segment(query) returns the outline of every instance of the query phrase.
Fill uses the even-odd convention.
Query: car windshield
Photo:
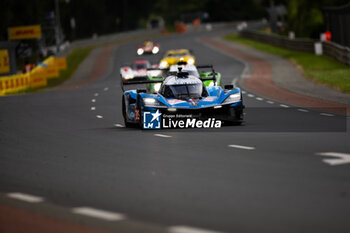
[[[186,72],[190,75],[192,75],[196,77],[199,77],[199,73],[195,70],[185,70],[184,68],[183,72]]]
[[[190,54],[186,53],[169,53],[168,52],[167,57],[180,57],[187,56]]]
[[[133,69],[136,70],[143,69],[147,69],[147,64],[145,63],[143,64],[133,64]]]
[[[163,93],[164,97],[169,98],[185,99],[190,98],[198,98],[202,97],[207,96],[207,92],[205,90],[202,83],[197,83],[195,84],[191,84],[171,85],[164,85]]]

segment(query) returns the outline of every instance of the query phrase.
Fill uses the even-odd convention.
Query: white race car
[[[146,80],[147,78],[148,73],[147,69],[153,68],[157,68],[157,65],[153,65],[152,67],[151,63],[147,60],[137,60],[130,66],[124,66],[120,68],[120,74],[122,81],[123,82],[127,82],[131,80]]]

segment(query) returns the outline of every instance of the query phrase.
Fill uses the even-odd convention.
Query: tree
[[[288,4],[288,9],[287,30],[295,32],[298,37],[306,37],[319,38],[319,34],[325,31],[324,15],[322,11],[322,7],[329,6],[337,6],[342,5],[348,2],[347,0],[290,0]]]

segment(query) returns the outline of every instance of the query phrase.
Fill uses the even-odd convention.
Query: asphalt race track
[[[319,232],[350,232],[350,164],[331,165],[325,161],[338,158],[319,154],[329,152],[350,154],[349,118],[341,116],[324,114],[313,110],[304,110],[258,96],[254,93],[245,92],[243,96],[247,110],[245,126],[227,126],[217,130],[164,130],[150,131],[123,127],[121,99],[122,93],[119,82],[119,67],[138,58],[135,49],[139,41],[117,46],[112,57],[112,66],[105,75],[96,81],[74,90],[61,91],[57,90],[47,91],[36,94],[0,97],[0,193],[19,192],[43,197],[50,202],[67,208],[85,206],[124,214],[128,218],[152,224],[166,226],[186,226],[222,232]],[[223,83],[228,84],[241,76],[245,65],[233,57],[226,55],[199,42],[198,37],[214,35],[215,32],[203,32],[184,35],[173,35],[160,38],[161,51],[176,48],[189,48],[193,50],[199,64],[212,64],[223,76]],[[154,63],[160,61],[160,55],[144,56]]]

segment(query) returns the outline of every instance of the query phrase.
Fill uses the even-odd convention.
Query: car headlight
[[[161,85],[161,83],[157,83],[155,84],[154,85],[154,89],[157,93],[160,89]]]
[[[225,99],[222,104],[226,104],[239,102],[241,99],[241,93],[240,92],[232,94]]]
[[[162,72],[163,71],[157,70],[149,70],[151,71],[147,71],[147,76],[156,77],[161,76]]]
[[[193,65],[194,63],[194,59],[190,58],[187,60],[187,62],[189,65]]]
[[[155,46],[152,50],[152,53],[155,54],[159,52],[159,48]]]
[[[161,103],[157,100],[153,98],[149,97],[147,97],[143,98],[143,100],[144,106],[149,107],[165,107],[165,105]]]
[[[161,68],[167,68],[168,65],[167,61],[161,61],[160,65],[158,66]]]
[[[143,101],[146,106],[151,105],[153,105],[158,101],[153,98],[144,98]]]
[[[141,48],[140,47],[137,51],[138,56],[139,55],[142,55],[144,52],[145,51]]]
[[[122,78],[127,79],[132,79],[135,77],[131,74],[127,74],[129,75],[126,75]]]

